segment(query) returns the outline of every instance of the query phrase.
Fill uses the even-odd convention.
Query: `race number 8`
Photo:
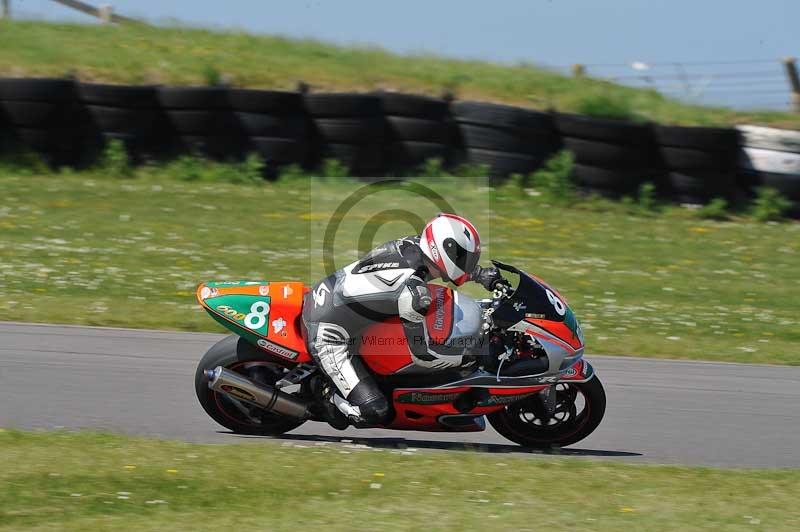
[[[550,291],[551,290],[546,289],[546,294],[548,299],[554,307],[557,313],[561,316],[565,315],[566,307],[563,302]]]
[[[247,327],[254,330],[261,329],[266,323],[270,309],[270,305],[263,301],[258,301],[253,303],[250,309],[250,313],[245,318],[244,322]]]

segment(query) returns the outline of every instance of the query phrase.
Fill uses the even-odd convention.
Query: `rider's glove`
[[[491,291],[495,289],[498,284],[502,284],[509,285],[508,281],[504,279],[497,267],[487,267],[483,268],[478,265],[471,276],[472,280],[481,284],[486,290]]]

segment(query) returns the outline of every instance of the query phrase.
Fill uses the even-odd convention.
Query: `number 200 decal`
[[[232,319],[240,322],[244,322],[244,325],[250,329],[257,330],[262,328],[266,323],[270,310],[270,304],[264,301],[257,301],[250,306],[250,312],[246,314],[238,311],[230,306],[222,305],[215,307],[217,311]]]
[[[237,321],[243,321],[246,315],[226,305],[221,305],[217,307],[216,306],[216,310],[221,313],[228,317]]]

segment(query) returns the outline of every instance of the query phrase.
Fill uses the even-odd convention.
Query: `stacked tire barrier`
[[[245,137],[243,149],[243,153],[254,153],[260,156],[274,172],[286,165],[295,164],[307,166],[310,160],[311,148],[310,140],[311,126],[305,112],[303,96],[299,93],[279,91],[269,91],[242,89],[230,89],[229,94],[230,106],[238,123],[237,127]]]
[[[82,149],[82,142],[86,132],[86,121],[76,97],[74,84],[71,80],[42,78],[36,79],[13,78],[0,80],[0,122],[6,124],[1,141],[3,152],[12,153],[26,150],[38,153],[49,163],[55,166],[77,163]]]
[[[86,149],[90,157],[98,155],[107,141],[116,140],[121,141],[135,162],[159,155],[170,138],[165,132],[168,125],[158,100],[157,88],[153,86],[127,86],[83,83],[77,85],[78,98],[85,108],[91,126],[88,134]]]
[[[738,135],[735,129],[667,126],[656,125],[655,134],[664,164],[669,173],[669,182],[674,195],[680,201],[694,203],[703,203],[718,197],[734,202],[740,201],[746,184],[739,179],[737,167]]]
[[[431,159],[438,159],[446,166],[451,165],[457,157],[455,151],[456,132],[450,116],[449,104],[444,100],[422,96],[387,92],[378,94],[386,121],[387,135],[387,166],[394,171],[407,171],[418,167]]]
[[[555,119],[558,131],[562,137],[565,148],[573,153],[575,158],[575,177],[579,185],[586,190],[605,196],[614,196],[635,193],[640,185],[646,181],[650,181],[664,189],[662,176],[663,172],[652,128],[649,124],[640,124],[618,120],[602,119],[578,115],[557,113]]]
[[[339,160],[355,175],[381,174],[386,170],[385,152],[384,154],[386,130],[380,98],[374,95],[347,93],[317,93],[304,96],[306,109],[313,122],[315,134],[315,156],[317,160],[334,159]]]
[[[36,152],[54,166],[91,164],[109,140],[121,140],[136,162],[191,153],[222,160],[237,160],[254,153],[266,162],[269,176],[275,176],[284,165],[297,164],[311,170],[327,159],[337,159],[355,175],[409,174],[430,159],[439,159],[447,169],[463,164],[486,165],[493,180],[538,170],[557,150],[568,149],[575,155],[575,176],[581,188],[609,196],[632,194],[645,182],[653,182],[662,196],[700,204],[719,196],[735,203],[748,197],[756,186],[772,186],[800,206],[800,132],[744,125],[736,129],[668,126],[551,112],[541,112],[504,105],[470,101],[451,102],[425,96],[386,92],[372,93],[307,93],[215,87],[126,86],[76,82],[68,79],[0,78],[0,151],[14,155],[26,150]]]
[[[773,128],[754,126],[739,126],[738,129],[742,146],[739,155],[739,165],[744,174],[750,177],[750,181],[757,186],[765,186],[775,188],[788,199],[793,202],[793,214],[797,215],[800,211],[800,132],[783,130]]]
[[[171,138],[165,141],[165,147],[180,153],[186,152],[197,153],[213,159],[241,158],[245,138],[229,102],[227,89],[223,87],[160,87],[158,91],[158,99],[170,127],[168,134]]]
[[[491,178],[501,178],[513,173],[527,174],[541,167],[547,159],[560,149],[560,143],[551,114],[503,105],[465,101],[451,104],[452,115],[457,124],[464,153],[463,161],[469,164],[487,165]]]

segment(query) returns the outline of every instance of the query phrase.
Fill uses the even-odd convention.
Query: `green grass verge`
[[[754,530],[798,530],[800,518],[796,503],[800,470],[724,470],[704,468],[632,465],[563,458],[518,457],[466,452],[420,452],[333,445],[260,443],[225,445],[203,445],[85,433],[29,433],[0,430],[0,484],[0,530],[313,530],[479,530],[487,528],[506,530]]]
[[[58,76],[70,73],[82,80],[134,83],[203,84],[226,76],[236,85],[267,88],[294,88],[300,79],[310,83],[315,90],[368,90],[382,88],[439,95],[443,90],[454,91],[460,99],[482,99],[522,105],[541,109],[552,108],[565,111],[623,114],[665,123],[703,124],[757,123],[800,128],[800,118],[787,113],[771,112],[743,112],[683,104],[650,90],[633,89],[593,79],[574,79],[531,65],[508,66],[479,61],[452,60],[430,55],[396,55],[376,48],[335,46],[315,41],[196,29],[137,26],[109,26],[0,21],[0,75],[39,75]]]
[[[88,172],[55,176],[0,177],[0,320],[213,331],[223,330],[196,305],[193,292],[199,281],[233,279],[300,280],[309,283],[323,277],[322,238],[331,212],[360,185],[352,180],[298,178],[256,185],[180,181],[163,177],[164,170],[144,168],[137,179],[109,179]],[[492,190],[478,187],[466,179],[424,180],[458,211],[472,217],[483,234],[485,259],[498,258],[541,276],[563,292],[584,326],[589,353],[800,365],[797,347],[800,337],[800,290],[796,273],[800,270],[800,223],[758,223],[750,220],[722,221],[701,220],[685,209],[670,206],[656,216],[620,204],[585,202],[564,208],[510,187]],[[398,206],[415,210],[423,220],[435,214],[439,208],[401,189],[373,195],[345,217],[333,249],[340,267],[359,256],[358,236],[370,216]],[[379,217],[376,243],[412,232],[410,225]],[[486,294],[470,282],[468,289],[473,295]]]

